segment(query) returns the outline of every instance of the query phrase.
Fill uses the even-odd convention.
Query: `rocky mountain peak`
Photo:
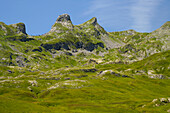
[[[71,21],[70,16],[71,15],[66,14],[62,14],[61,16],[60,14],[56,21],[57,23],[70,22]]]
[[[90,20],[91,24],[96,25],[97,23],[97,19],[98,18],[94,17]]]
[[[98,18],[94,17],[93,18],[82,24],[86,26],[89,25],[95,25],[93,26],[97,25],[97,19]]]
[[[56,21],[54,25],[52,26],[51,31],[51,32],[55,32],[59,33],[64,32],[63,29],[72,30],[74,27],[72,23],[69,15],[67,14],[63,14],[59,16]]]

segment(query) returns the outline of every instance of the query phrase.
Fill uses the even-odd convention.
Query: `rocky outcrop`
[[[46,43],[48,44],[41,44],[41,46],[45,48],[47,50],[53,49],[58,50],[65,49],[66,50],[70,50],[69,45],[69,43],[65,42],[58,42],[60,43],[50,44]]]
[[[60,23],[71,22],[70,16],[68,14],[65,14],[61,15],[57,18],[56,23]]]
[[[106,48],[110,49],[119,47],[123,45],[124,43],[119,40],[114,40],[114,38],[109,35],[108,32],[105,31],[103,27],[98,24],[97,19],[98,18],[94,17],[93,18],[86,22],[82,24],[78,25],[84,32],[90,34],[92,36],[100,38],[101,41],[104,42],[104,43],[106,47]]]
[[[24,23],[19,23],[15,24],[11,24],[10,26],[11,26],[17,31],[15,31],[18,35],[19,33],[28,34],[26,32],[26,28]]]
[[[68,30],[72,30],[74,27],[72,23],[69,15],[67,14],[62,14],[64,15],[60,15],[57,19],[55,23],[52,27],[50,31],[51,32],[55,32],[59,33],[64,32]]]
[[[62,41],[57,43],[51,44],[48,43],[40,45],[45,48],[47,50],[53,49],[58,50],[64,49],[67,50],[73,49],[70,47],[73,46],[77,48],[78,49],[82,48],[83,49],[87,50],[88,51],[94,51],[92,50],[99,48],[97,47],[101,47],[104,48],[104,44],[100,42],[95,44],[91,42],[90,42],[86,44],[82,42],[75,42],[77,43],[71,42],[62,42]]]
[[[86,44],[84,48],[85,49],[89,51],[94,51],[92,50],[99,48],[97,47],[101,47],[104,48],[104,44],[103,43],[99,43],[95,44],[91,42],[90,42]]]
[[[8,25],[4,24],[6,23],[0,22],[0,28],[1,34],[0,35],[6,36],[6,35],[10,36],[11,35],[22,34],[27,35],[25,25],[24,23],[20,23]]]
[[[52,49],[59,50],[64,49],[69,50],[73,48],[80,49],[78,48],[84,49],[91,52],[99,47],[104,48],[115,48],[119,47],[122,43],[119,43],[120,41],[119,42],[114,40],[110,36],[104,29],[104,28],[99,25],[96,17],[94,17],[88,21],[82,24],[78,25],[74,25],[72,24],[70,16],[67,14],[63,14],[58,17],[55,23],[50,30],[51,31],[43,35],[49,37],[50,36],[56,38],[57,41],[53,40],[50,43],[42,44],[43,47],[48,50]],[[59,40],[61,39],[62,41]],[[53,43],[56,42],[58,43]]]
[[[157,107],[162,105],[166,105],[166,104],[170,103],[170,98],[160,98],[158,99],[153,99],[152,103],[154,104],[153,107]]]

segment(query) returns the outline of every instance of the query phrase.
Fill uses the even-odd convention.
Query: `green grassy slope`
[[[7,112],[13,111],[14,112],[54,112],[94,112],[130,112],[147,112],[145,113],[155,112],[162,113],[167,111],[170,105],[169,103],[162,104],[158,107],[154,107],[153,99],[166,98],[170,97],[170,79],[153,79],[146,77],[143,73],[139,75],[137,73],[133,73],[137,70],[148,69],[148,70],[164,66],[166,70],[169,63],[169,51],[153,55],[141,61],[130,64],[95,64],[95,69],[92,64],[87,66],[81,67],[72,67],[68,68],[66,67],[57,71],[52,69],[47,71],[43,71],[44,73],[38,71],[36,72],[26,72],[20,76],[22,74],[19,74],[18,78],[12,78],[8,81],[5,82],[6,78],[1,78],[1,82],[0,95],[2,107],[1,110]],[[106,72],[105,74],[99,75],[100,71],[104,71],[107,70],[111,70],[116,73],[112,73]],[[169,75],[169,71],[167,70],[160,74]],[[123,77],[124,73],[125,74],[130,77]],[[14,71],[13,76],[18,71]],[[13,75],[11,74],[9,74],[5,76]],[[29,82],[30,80],[36,82]],[[163,61],[168,63],[164,64]],[[156,59],[150,62],[154,58]],[[15,102],[15,104],[11,104]],[[30,107],[27,106],[34,106]]]
[[[169,22],[165,23],[162,27],[150,33],[140,33],[133,30],[107,33],[97,22],[97,18],[93,18],[85,23],[78,25],[73,25],[70,19],[69,19],[67,14],[63,21],[60,17],[52,27],[51,31],[43,35],[37,36],[30,36],[25,33],[25,25],[21,23],[9,25],[0,22],[0,112],[4,113],[41,112],[72,113],[106,113],[110,112],[117,113],[166,113],[170,108],[170,73],[169,26]],[[159,99],[153,102],[154,99]]]
[[[167,111],[170,106],[170,104],[162,105],[158,107],[154,107],[149,105],[153,99],[158,98],[166,98],[170,96],[169,94],[170,90],[169,80],[157,80],[145,78],[138,78],[134,79],[130,78],[113,78],[110,76],[108,80],[96,79],[92,79],[88,81],[93,84],[87,87],[77,88],[67,88],[67,86],[63,88],[59,88],[42,92],[38,95],[33,94],[28,91],[18,91],[18,89],[6,88],[0,88],[1,93],[0,97],[1,101],[0,104],[1,104],[0,108],[1,112],[18,112],[16,113],[25,112],[57,112],[55,113],[62,112],[88,112],[92,113],[96,112],[114,112],[116,113],[121,112],[128,113],[135,112],[133,113],[140,112],[144,112],[148,113],[153,112],[163,113]],[[146,105],[146,107],[142,108],[143,105]]]

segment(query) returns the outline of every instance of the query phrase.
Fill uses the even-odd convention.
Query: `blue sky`
[[[21,22],[25,23],[27,32],[30,35],[38,35],[46,33],[51,29],[51,27],[55,22],[58,16],[65,13],[69,14],[74,25],[80,24],[92,18],[93,17],[97,17],[99,24],[106,30],[110,32],[115,31],[120,31],[129,29],[133,29],[140,32],[150,32],[158,28],[167,21],[170,21],[170,0],[0,0],[1,5],[0,6],[0,21],[1,21],[7,24],[11,24]]]

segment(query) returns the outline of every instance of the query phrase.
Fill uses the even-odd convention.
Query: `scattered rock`
[[[168,102],[170,103],[170,98],[168,98]]]
[[[32,86],[38,86],[38,82],[35,80],[28,80],[29,84],[30,82]]]
[[[72,56],[72,53],[68,52],[65,52],[66,55],[71,56]]]
[[[25,65],[24,60],[25,58],[21,56],[17,56],[15,60],[16,60],[17,65],[20,67],[24,67]]]
[[[6,70],[10,73],[14,73],[10,70]]]
[[[96,69],[80,69],[81,71],[88,72],[96,72],[98,70]]]
[[[165,79],[165,76],[163,75],[159,75],[153,74],[149,76],[150,78],[157,79]]]
[[[164,98],[160,98],[160,102],[167,103],[169,102],[168,99]]]
[[[122,75],[122,77],[130,77],[127,75]]]
[[[100,71],[98,75],[96,76],[101,76],[106,74],[108,71],[110,74],[114,71],[110,70],[103,70],[105,71]]]
[[[79,52],[76,50],[78,49],[75,49],[71,51],[74,53]],[[76,46],[76,48],[77,48],[77,47]]]
[[[152,103],[153,102],[154,103],[158,101],[158,99],[153,99]]]
[[[89,64],[93,63],[98,64],[98,62],[96,60],[92,59],[91,58],[88,62],[88,64]]]
[[[169,113],[170,113],[170,109],[166,111],[168,112]]]
[[[156,107],[159,107],[161,105],[159,104],[155,104]]]
[[[58,78],[52,77],[50,78],[40,78],[38,79],[50,80],[60,80],[62,78]]]
[[[169,98],[160,98],[158,99],[153,99],[152,103],[154,104],[153,107],[157,107],[163,105],[167,105],[165,104],[170,103]]]
[[[142,108],[143,108],[147,105],[143,105]]]
[[[27,87],[29,91],[33,92],[33,90],[29,87]]]
[[[154,71],[152,70],[148,70],[148,75],[150,75],[154,73]]]
[[[89,75],[81,75],[79,76],[74,76],[77,78],[87,77]]]
[[[51,85],[51,83],[47,83],[47,85]]]
[[[106,74],[107,73],[111,74],[112,75],[116,75],[114,76],[120,77],[121,75],[120,73],[115,73],[114,71],[110,70],[103,70],[105,71],[100,71],[98,75],[96,76],[102,76]],[[121,76],[124,77],[130,77],[127,75],[123,75]]]
[[[66,77],[66,78],[63,79],[65,80],[70,80],[71,78],[70,77]]]
[[[115,73],[114,75],[118,77],[122,76],[119,74],[121,73]]]
[[[41,71],[40,75],[44,75],[46,73],[42,72]]]
[[[116,74],[116,73],[112,71],[111,74]]]

